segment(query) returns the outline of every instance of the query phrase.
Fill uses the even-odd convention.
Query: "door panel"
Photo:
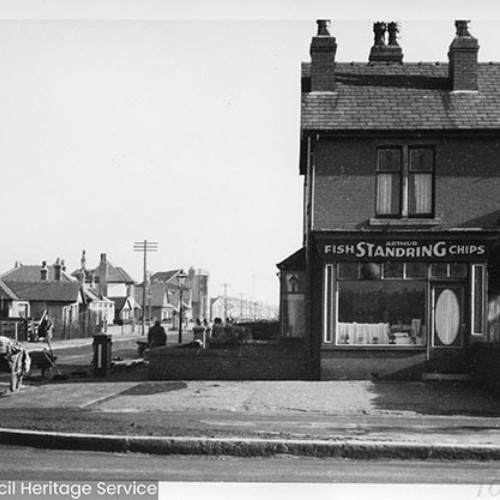
[[[435,285],[432,290],[433,300],[433,347],[462,347],[463,343],[463,323],[464,289],[463,285],[451,284],[445,285]]]

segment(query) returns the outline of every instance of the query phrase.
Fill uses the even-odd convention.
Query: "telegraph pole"
[[[227,301],[227,288],[231,285],[227,283],[223,283],[224,291],[224,322],[226,322],[228,318]]]
[[[150,242],[145,240],[142,242],[134,242],[134,252],[143,252],[143,289],[142,312],[142,335],[145,336],[146,322],[146,297],[147,275],[147,254],[151,252],[158,252],[158,242]]]

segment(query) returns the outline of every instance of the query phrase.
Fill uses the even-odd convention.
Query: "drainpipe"
[[[308,378],[313,380],[320,377],[320,370],[317,369],[314,362],[315,358],[314,352],[316,348],[313,336],[312,317],[313,319],[313,290],[314,282],[312,274],[312,255],[313,253],[311,233],[313,228],[313,205],[314,183],[313,179],[314,173],[313,150],[313,138],[307,137],[307,159],[306,174],[308,182],[307,207],[306,205],[307,215],[307,220],[305,240],[306,254],[306,333],[305,338],[306,366]]]

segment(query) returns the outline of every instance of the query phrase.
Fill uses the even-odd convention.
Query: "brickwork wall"
[[[469,51],[471,50],[463,51],[458,50],[454,51],[453,60],[451,67],[453,86],[453,90],[478,90],[478,77],[477,54],[475,51]]]
[[[440,217],[445,227],[469,227],[498,228],[497,222],[500,218],[500,201],[498,194],[500,187],[500,146],[497,140],[475,139],[469,142],[459,139],[414,141],[405,140],[385,141],[350,139],[322,140],[315,153],[315,176],[314,230],[349,229],[368,227],[368,221],[375,216],[376,180],[375,175],[377,146],[385,143],[393,145],[428,144],[435,145],[436,157],[436,217]]]
[[[323,350],[321,360],[322,380],[364,380],[381,378],[399,380],[419,380],[423,373],[466,373],[468,367],[467,356],[460,350],[450,349],[450,350],[431,351],[431,357],[428,361],[426,351],[417,350],[413,351],[366,351],[360,350],[354,351],[329,351]]]
[[[500,344],[489,344],[477,343],[469,351],[469,372],[472,378],[478,385],[495,393],[500,394]]]
[[[183,349],[167,347],[153,350],[150,355],[149,374],[149,380],[300,380],[305,378],[304,365],[304,356],[302,350],[271,349],[251,347],[242,347],[231,349]]]

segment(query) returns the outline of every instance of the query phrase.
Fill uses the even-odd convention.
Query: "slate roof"
[[[41,282],[41,265],[20,265],[2,274],[1,277],[4,281],[11,282],[15,281],[24,282]],[[47,265],[48,272],[47,277],[47,282],[55,282],[54,278],[55,274],[55,265]],[[61,282],[72,282],[74,281],[66,272],[61,270]]]
[[[56,302],[75,303],[78,299],[80,288],[79,282],[13,282],[8,282],[8,285],[20,300],[31,301],[41,301]]]
[[[121,311],[122,310],[126,303],[128,298],[126,297],[109,297],[109,299],[113,301],[115,304],[115,308],[117,311]]]
[[[397,64],[337,63],[335,72],[337,84],[335,92],[308,92],[310,84],[310,63],[302,63],[302,130],[307,131],[332,131],[425,130],[500,130],[500,63],[478,63],[478,92],[452,92],[448,75],[448,63],[409,63]]]
[[[180,272],[180,269],[176,270],[173,270],[161,272],[157,272],[151,275],[151,282],[163,282],[165,283],[172,279],[174,276]]]
[[[115,266],[108,261],[107,264],[108,264],[107,283],[117,283],[134,284],[135,280],[121,267]],[[95,282],[99,282],[99,266],[92,270],[85,269],[85,278],[86,282],[91,282],[93,277]],[[77,269],[70,274],[76,279],[79,279],[81,276],[82,269]]]
[[[0,298],[2,299],[15,300],[19,300],[18,298],[13,291],[6,283],[1,280],[0,281]]]
[[[276,265],[280,269],[301,270],[305,270],[306,264],[306,254],[305,247],[303,247],[298,250]]]
[[[164,299],[166,292],[167,285],[164,283],[153,283],[149,285],[149,289],[151,293],[151,307],[162,307],[164,304]],[[138,303],[142,305],[143,295],[143,285],[139,285],[135,287],[135,298]],[[167,304],[168,308],[172,305]],[[148,300],[146,304],[149,304]]]
[[[125,307],[128,302],[132,308],[137,308],[141,309],[141,306],[131,297],[108,297],[109,299],[115,303],[115,309],[117,312],[121,312],[124,307]]]

